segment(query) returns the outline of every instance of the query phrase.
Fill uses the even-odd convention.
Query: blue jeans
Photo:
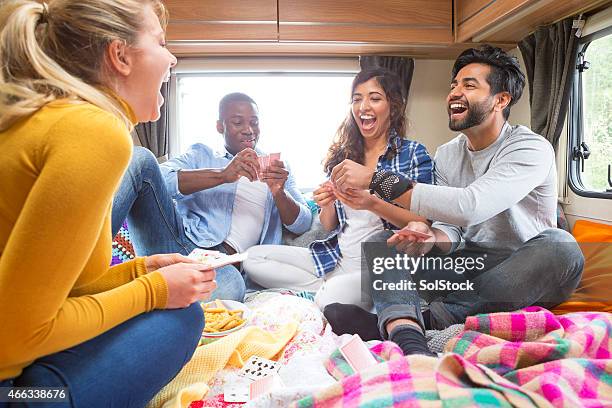
[[[115,195],[112,210],[112,230],[113,236],[118,232],[123,221],[127,218],[131,238],[137,255],[142,256],[162,253],[180,253],[187,256],[197,246],[186,236],[181,217],[177,212],[173,200],[167,190],[157,160],[149,150],[141,147],[134,147],[133,154],[128,168]],[[216,279],[218,287],[212,295],[212,299],[216,298],[243,301],[245,293],[245,283],[241,273],[233,266],[229,265],[216,269]],[[223,246],[219,245],[211,249],[219,250],[225,252]]]
[[[364,244],[364,255],[369,275],[367,284],[371,285],[377,280],[389,283],[414,282],[413,290],[403,288],[399,290],[372,290],[372,297],[379,319],[379,328],[383,338],[387,338],[386,326],[390,321],[402,318],[414,320],[425,330],[421,309],[421,298],[429,304],[431,328],[442,329],[457,323],[464,323],[466,317],[477,314],[516,310],[531,305],[551,307],[565,301],[575,289],[580,281],[584,264],[583,254],[572,236],[561,229],[549,229],[526,242],[515,251],[486,249],[474,246],[446,255],[431,254],[421,258],[422,263],[409,274],[405,268],[386,268],[380,273],[374,273],[374,258],[389,257],[393,258],[398,254],[395,249],[386,247],[386,241],[392,233],[385,231],[375,236],[370,240],[379,244]],[[466,259],[479,260],[481,267],[457,272],[458,265],[464,265]],[[434,287],[436,281],[446,281],[458,286],[463,285],[460,290]],[[444,262],[454,264],[453,270],[442,266]]]
[[[165,385],[171,381],[191,358],[200,338],[204,324],[204,316],[200,305],[196,302],[187,308],[171,310],[159,310],[139,315],[108,331],[88,341],[66,350],[40,358],[24,369],[20,376],[10,380],[0,381],[1,387],[67,387],[70,403],[37,403],[29,405],[24,403],[0,404],[0,406],[21,407],[25,406],[38,407],[144,407]]]

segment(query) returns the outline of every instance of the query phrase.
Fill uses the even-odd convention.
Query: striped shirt
[[[394,132],[390,136],[386,152],[379,157],[376,169],[379,170],[383,169],[402,174],[419,183],[434,184],[434,163],[424,145],[414,141],[402,138]],[[338,235],[344,230],[347,220],[346,213],[341,202],[336,199],[335,207],[338,218],[338,225],[326,239],[312,242],[309,246],[315,265],[317,277],[321,277],[333,271],[342,256],[338,242]],[[381,219],[385,229],[398,229],[385,219]],[[398,152],[390,159],[386,158],[390,149]]]

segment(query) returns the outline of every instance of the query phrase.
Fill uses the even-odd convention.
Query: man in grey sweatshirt
[[[381,336],[399,344],[406,354],[429,354],[423,333],[425,329],[441,329],[455,323],[463,323],[466,317],[479,313],[514,310],[536,304],[551,306],[567,299],[579,283],[584,261],[581,251],[571,235],[556,227],[557,183],[554,151],[549,142],[526,127],[510,125],[507,121],[511,107],[521,96],[526,81],[517,60],[497,47],[484,46],[462,52],[454,65],[450,92],[447,99],[450,129],[462,133],[438,149],[435,158],[437,185],[420,184],[388,171],[371,171],[348,159],[333,169],[332,178],[338,189],[367,189],[429,219],[430,223],[410,222],[400,235],[389,232],[375,236],[374,243],[364,244],[365,261],[370,275],[365,283],[369,286],[377,313],[378,327]],[[372,315],[336,304],[329,307],[325,314],[333,320],[372,322]],[[429,310],[421,312],[421,298],[429,303]]]

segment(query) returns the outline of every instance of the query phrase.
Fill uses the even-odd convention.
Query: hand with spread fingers
[[[257,158],[257,154],[253,149],[245,148],[245,149],[237,153],[231,161],[222,172],[225,182],[228,183],[236,182],[242,175],[251,181],[256,181],[258,172],[261,170]]]
[[[393,234],[387,241],[388,246],[394,246],[398,252],[402,252],[412,256],[417,256],[424,255],[430,252],[436,243],[436,237],[433,231],[427,223],[416,221],[412,221],[407,224],[405,228],[416,231],[421,232],[430,236],[430,238],[424,239],[424,238],[409,234],[405,235]]]
[[[284,189],[284,186],[288,178],[289,172],[286,170],[283,162],[279,160],[272,160],[272,162],[261,174],[261,180],[266,183],[270,190],[273,196]]]
[[[375,171],[367,167],[357,163],[349,159],[345,159],[332,169],[331,178],[330,178],[336,187],[336,189],[344,192],[348,189],[363,190],[368,190],[374,172]]]
[[[364,210],[371,209],[374,203],[377,198],[371,194],[366,190],[358,190],[350,188],[343,192],[339,190],[334,191],[336,196],[343,204],[348,206],[355,210]]]
[[[318,188],[313,191],[313,199],[317,205],[321,208],[332,206],[337,199],[336,195],[335,195],[332,183],[329,181],[325,181],[327,182],[322,183]]]

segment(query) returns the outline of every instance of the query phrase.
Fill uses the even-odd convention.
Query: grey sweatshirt
[[[495,142],[483,150],[469,151],[467,135],[462,134],[438,148],[435,157],[437,185],[417,184],[412,195],[411,210],[434,221],[433,227],[446,233],[454,244],[451,251],[462,248],[466,244],[475,244],[480,247],[517,249],[522,244],[545,230],[556,226],[557,184],[555,158],[553,148],[547,140],[523,126],[511,126],[506,122]]]

